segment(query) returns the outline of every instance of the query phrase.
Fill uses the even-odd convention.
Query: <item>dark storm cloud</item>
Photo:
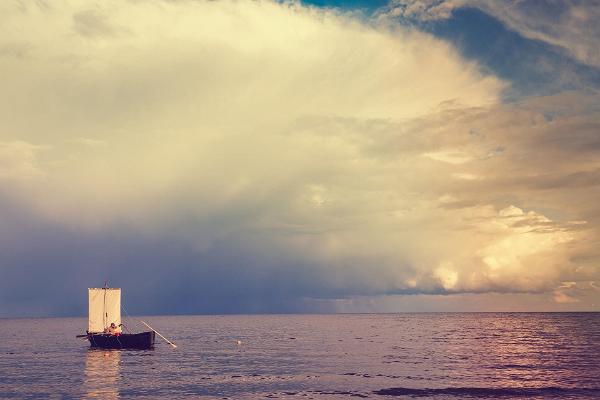
[[[2,238],[0,250],[0,265],[2,269],[0,284],[0,303],[3,316],[38,315],[84,315],[87,309],[87,287],[101,287],[106,280],[110,285],[124,288],[124,305],[129,313],[205,313],[291,311],[301,306],[299,297],[319,291],[309,277],[277,274],[275,266],[257,265],[251,254],[245,254],[233,243],[216,244],[209,252],[198,252],[168,237],[150,240],[128,226],[112,226],[100,232],[83,232],[69,229],[63,225],[32,218],[27,211],[3,198],[2,203]]]

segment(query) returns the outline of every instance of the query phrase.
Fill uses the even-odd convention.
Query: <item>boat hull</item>
[[[100,334],[88,334],[87,337],[92,348],[119,349],[148,349],[153,348],[155,340],[155,332],[152,331],[133,334],[126,334],[114,335],[98,333]]]

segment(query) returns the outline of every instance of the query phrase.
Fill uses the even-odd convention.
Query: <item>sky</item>
[[[0,317],[86,315],[88,287],[122,287],[125,311],[130,314],[285,313],[455,311],[600,311],[600,49],[600,1],[416,0],[215,1],[193,0],[79,1],[7,0],[0,5]]]

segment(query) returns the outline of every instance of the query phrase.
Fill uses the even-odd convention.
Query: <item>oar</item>
[[[141,320],[139,321],[141,322],[146,326],[157,334],[169,344],[174,348],[177,348],[177,346],[173,343],[167,339],[161,334],[145,322]]]

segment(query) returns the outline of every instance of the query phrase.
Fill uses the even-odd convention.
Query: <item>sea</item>
[[[397,314],[171,316],[150,316],[142,319],[178,346],[173,348],[157,336],[157,344],[153,350],[91,350],[88,341],[74,337],[85,332],[87,321],[83,318],[0,319],[0,399],[195,399],[354,399],[600,399],[600,313],[405,313]],[[124,320],[127,328],[137,332],[145,329],[134,317]]]

